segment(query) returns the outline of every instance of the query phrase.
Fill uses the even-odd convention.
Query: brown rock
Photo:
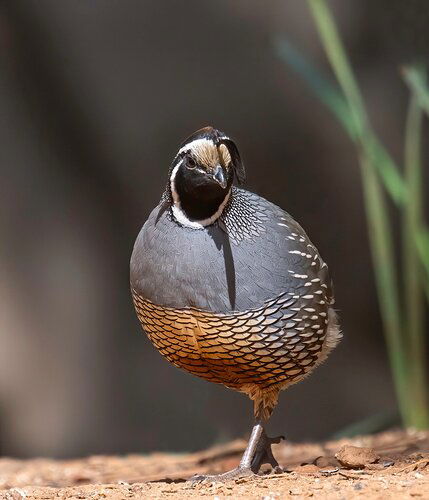
[[[379,455],[371,448],[358,447],[349,445],[345,445],[336,453],[335,458],[344,466],[348,468],[362,468],[369,464],[372,464],[376,462],[380,459]]]

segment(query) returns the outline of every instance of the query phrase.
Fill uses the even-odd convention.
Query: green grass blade
[[[369,235],[379,302],[383,322],[387,348],[397,395],[398,403],[403,420],[406,425],[412,425],[411,405],[409,404],[408,389],[409,372],[405,347],[403,341],[401,326],[401,319],[398,308],[399,307],[398,286],[395,269],[392,235],[390,230],[384,194],[371,163],[365,156],[360,157],[363,188]]]
[[[358,135],[358,145],[366,212],[379,301],[391,366],[401,413],[406,425],[412,424],[407,388],[409,372],[403,340],[402,323],[392,234],[382,188],[375,170],[380,156],[380,149],[370,127],[361,95],[343,46],[332,15],[324,0],[307,0],[327,56],[341,88],[347,100]]]
[[[407,115],[405,138],[405,180],[408,187],[409,199],[404,208],[403,227],[402,235],[403,239],[403,251],[405,326],[410,363],[410,385],[409,389],[412,395],[413,405],[412,410],[414,414],[412,419],[415,427],[420,428],[429,428],[429,420],[428,403],[426,391],[426,356],[424,299],[422,287],[422,267],[416,243],[416,236],[420,231],[423,218],[421,141],[422,133],[422,109],[416,94],[412,92]]]
[[[382,181],[385,188],[395,205],[402,208],[406,205],[408,197],[407,188],[406,184],[401,176],[399,169],[389,154],[384,147],[379,141],[373,132],[369,131],[367,134],[362,146],[366,151],[367,155],[372,159],[373,166],[377,171]]]
[[[427,115],[429,115],[429,89],[427,85],[425,76],[423,71],[417,65],[412,67],[407,67],[403,69],[403,73],[404,79],[411,91],[413,95],[415,95],[421,108],[424,110]]]
[[[283,37],[279,37],[274,40],[274,47],[278,56],[294,70],[299,75],[312,91],[320,100],[337,118],[346,130],[348,134],[352,139],[356,138],[357,132],[354,126],[354,122],[348,104],[341,91],[334,83],[330,81],[319,71],[287,40]]]
[[[418,250],[421,256],[422,261],[424,266],[429,274],[429,231],[426,229],[421,229],[416,236],[416,241]]]
[[[420,259],[426,272],[423,276],[423,284],[424,290],[429,303],[429,231],[423,228],[415,235],[415,239],[417,250],[419,253]]]
[[[368,157],[372,160],[372,166],[378,169],[385,186],[395,203],[404,205],[406,198],[406,187],[399,174],[399,170],[387,152],[375,137],[369,124],[366,111],[360,91],[341,41],[334,19],[324,0],[307,0],[327,56],[337,79],[349,105],[360,146],[364,148]]]
[[[311,12],[315,21],[326,54],[342,90],[346,97],[359,135],[363,137],[367,129],[367,116],[360,92],[341,42],[335,23],[333,16],[324,1],[320,0],[307,0]]]
[[[366,148],[367,154],[373,158],[373,162],[389,194],[396,205],[403,206],[406,201],[406,186],[400,174],[399,169],[389,154],[370,130],[366,135],[367,140],[363,141],[357,127],[348,103],[342,91],[319,71],[288,41],[284,38],[277,38],[274,42],[275,49],[279,57],[300,76],[310,89],[319,99],[336,117],[343,126],[351,139],[361,148]]]
[[[403,68],[402,72],[406,83],[417,100],[419,105],[429,117],[429,88],[427,84],[426,76],[424,70],[419,66],[412,66]],[[416,247],[425,273],[422,277],[423,285],[427,300],[429,303],[429,232],[423,221],[421,220],[421,226],[418,231],[414,236]],[[421,179],[421,183],[423,184],[425,180]]]

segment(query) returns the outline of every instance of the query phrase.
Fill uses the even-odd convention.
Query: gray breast
[[[303,230],[289,215],[278,207],[258,196],[241,189],[234,188],[232,201],[219,222],[201,230],[182,227],[172,219],[168,205],[162,202],[152,212],[137,238],[131,260],[131,286],[143,297],[159,305],[177,308],[193,307],[210,312],[227,313],[257,308],[281,294],[288,293],[304,306],[311,301],[310,313],[316,303],[318,310],[326,310],[331,298],[330,281],[327,268]]]

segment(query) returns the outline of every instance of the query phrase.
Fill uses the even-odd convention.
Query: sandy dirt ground
[[[274,452],[286,472],[276,475],[268,474],[240,479],[222,483],[190,483],[185,480],[195,474],[223,472],[237,466],[245,441],[236,441],[198,453],[181,455],[155,453],[148,456],[133,455],[125,456],[95,456],[82,459],[61,461],[44,459],[18,460],[6,458],[0,459],[0,499],[125,499],[130,498],[169,499],[208,498],[219,500],[226,497],[271,500],[290,498],[341,499],[403,499],[414,498],[429,499],[429,433],[394,431],[372,436],[321,443],[309,443],[293,444],[285,442],[275,446]],[[349,444],[359,448],[349,448]]]

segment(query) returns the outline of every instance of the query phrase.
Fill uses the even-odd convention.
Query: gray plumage
[[[288,213],[261,197],[245,190],[233,187],[231,201],[217,223],[200,230],[180,226],[172,217],[169,207],[164,200],[153,210],[137,238],[131,261],[131,285],[141,295],[154,303],[169,307],[182,308],[191,307],[217,313],[228,313],[256,308],[286,292],[299,296],[303,304],[309,300],[301,298],[321,291],[319,300],[312,300],[315,314],[326,312],[332,300],[331,284],[327,268],[303,229]]]

